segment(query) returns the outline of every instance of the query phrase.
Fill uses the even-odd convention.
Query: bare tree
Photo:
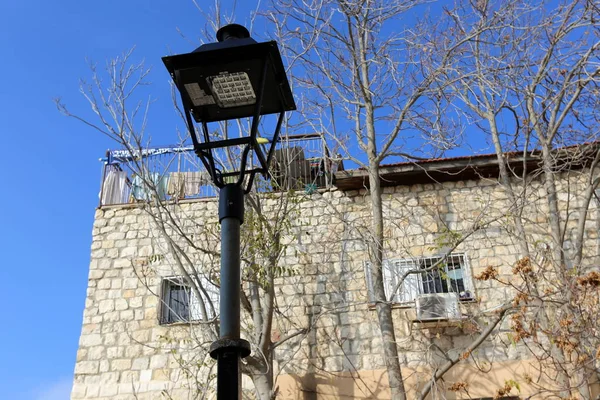
[[[287,52],[289,62],[297,86],[303,88],[304,115],[311,126],[317,131],[325,131],[345,152],[345,156],[367,169],[372,218],[368,245],[376,307],[381,332],[390,388],[394,399],[406,398],[390,303],[385,295],[382,271],[384,244],[384,225],[380,168],[385,159],[395,156],[403,156],[414,160],[420,158],[407,154],[420,145],[430,150],[429,155],[453,145],[451,120],[442,118],[449,104],[443,95],[443,83],[441,79],[451,67],[450,62],[468,37],[464,37],[451,41],[446,40],[439,46],[432,48],[418,39],[417,26],[408,22],[425,2],[342,1],[318,1],[300,2],[292,0],[277,3],[267,15],[277,27],[278,38]],[[412,148],[405,145],[412,140]]]
[[[462,31],[486,27],[466,45],[458,63],[456,73],[450,76],[468,120],[475,122],[493,144],[500,168],[500,181],[512,205],[510,212],[514,235],[520,247],[521,259],[513,271],[524,280],[524,286],[512,287],[519,294],[514,303],[523,309],[512,318],[517,340],[531,341],[532,351],[540,361],[540,374],[555,374],[561,396],[568,397],[576,393],[585,398],[590,398],[588,387],[594,370],[590,355],[584,349],[596,345],[587,333],[578,337],[570,326],[578,326],[582,333],[591,327],[583,328],[591,312],[585,305],[595,301],[593,294],[580,286],[591,279],[587,274],[593,252],[585,252],[584,246],[594,191],[598,187],[597,164],[600,156],[596,145],[577,146],[585,142],[593,143],[598,140],[598,121],[593,110],[597,105],[600,79],[598,23],[599,9],[593,2],[580,1],[552,4],[513,1],[509,2],[479,2],[469,5],[465,4],[446,11],[451,17],[448,33],[463,37]],[[528,216],[531,198],[536,195],[530,184],[537,179],[543,180],[547,228],[534,233],[528,232],[525,226],[532,223]],[[516,170],[509,167],[510,151],[522,152],[523,165]],[[541,167],[533,174],[530,166],[533,159]],[[564,187],[565,175],[574,187]],[[567,192],[567,200],[561,200],[560,191]],[[542,252],[539,247],[540,240],[546,244]]]
[[[460,126],[473,124],[486,133],[497,155],[500,171],[500,182],[509,200],[510,231],[514,232],[522,259],[534,259],[534,240],[527,232],[526,206],[531,199],[527,184],[542,176],[546,191],[554,273],[566,282],[574,282],[565,265],[581,266],[589,204],[597,186],[595,150],[555,152],[556,147],[597,140],[597,119],[593,111],[598,105],[598,6],[588,1],[534,5],[521,1],[500,2],[482,1],[445,8],[437,19],[425,18],[415,25],[405,20],[424,4],[417,2],[386,3],[375,1],[321,1],[299,2],[293,0],[275,4],[267,15],[276,26],[278,38],[284,45],[296,86],[300,88],[305,122],[315,130],[328,133],[350,159],[367,170],[372,220],[369,243],[372,277],[388,375],[393,398],[406,398],[390,305],[385,295],[382,274],[385,222],[383,217],[381,163],[393,156],[418,161],[418,146],[425,157],[438,154],[459,143]],[[571,171],[588,176],[586,187],[577,206],[577,222],[573,222],[574,214],[559,204],[556,179],[557,172]],[[582,378],[575,385],[566,367],[568,355],[556,346],[549,347],[564,396],[574,388],[586,395]],[[544,304],[544,284],[527,283],[534,305]],[[522,151],[522,166],[516,171],[509,163],[508,151]],[[551,325],[556,314],[543,306],[537,316],[542,324]],[[539,159],[543,168],[531,175],[530,158]],[[570,259],[565,261],[566,247],[573,247]],[[499,315],[504,316],[511,307],[508,303]],[[443,368],[434,375],[439,379],[447,369]],[[458,117],[449,111],[460,110]]]

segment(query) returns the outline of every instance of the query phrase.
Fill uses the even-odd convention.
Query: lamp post
[[[240,228],[244,218],[244,194],[251,190],[256,174],[260,174],[268,179],[268,169],[279,135],[285,112],[296,108],[277,45],[274,41],[258,43],[250,37],[248,30],[240,25],[232,24],[222,27],[216,34],[218,42],[205,44],[190,53],[163,57],[163,61],[180,93],[185,117],[195,152],[210,175],[213,182],[219,189],[219,219],[221,226],[221,249],[220,324],[219,339],[211,344],[210,355],[217,360],[217,399],[222,400],[241,399],[241,377],[239,360],[251,354],[249,342],[240,338]],[[211,140],[207,123],[251,117],[250,135],[220,140]],[[241,148],[239,170],[226,172],[215,160],[215,151],[232,147]],[[268,142],[258,137],[260,117],[267,114],[279,114],[272,139]],[[202,128],[201,135],[197,134],[192,117]]]

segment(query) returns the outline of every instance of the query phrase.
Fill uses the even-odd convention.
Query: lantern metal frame
[[[226,178],[238,176],[237,184],[242,185],[246,175],[250,175],[243,192],[247,193],[251,190],[256,174],[262,174],[267,180],[269,166],[274,154],[275,146],[278,141],[285,113],[296,108],[276,41],[257,43],[249,37],[247,30],[240,25],[232,24],[220,29],[216,36],[223,42],[202,45],[192,53],[163,57],[163,61],[171,75],[181,95],[184,115],[196,155],[200,158],[215,185],[220,188],[226,186]],[[256,95],[254,104],[226,108],[219,106],[217,97],[209,79],[222,74],[232,74],[242,72],[247,74]],[[208,123],[242,118],[252,118],[250,131],[248,136],[211,141]],[[233,146],[244,146],[239,171],[227,172],[219,170],[215,163],[214,150]],[[270,139],[270,146],[266,151],[258,141],[258,129],[261,117],[268,114],[278,114],[275,130]],[[210,103],[204,104],[195,103],[185,85],[196,85]],[[251,151],[255,153],[259,164],[248,169],[248,157]],[[194,121],[201,124],[201,135],[196,132]]]

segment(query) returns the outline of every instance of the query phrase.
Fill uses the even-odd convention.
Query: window
[[[162,284],[161,296],[160,323],[165,324],[180,322],[186,322],[199,321],[204,319],[202,309],[206,310],[207,319],[211,319],[215,317],[218,312],[218,306],[219,290],[216,286],[205,279],[201,278],[198,283],[201,293],[201,299],[198,298],[189,281],[182,277],[172,277],[163,279]]]
[[[431,257],[412,259],[388,260],[384,261],[383,270],[384,287],[387,299],[391,298],[389,294],[396,289],[395,293],[391,300],[397,303],[412,303],[419,294],[450,293],[458,293],[461,300],[473,299],[473,288],[469,269],[464,254],[451,254],[445,260],[441,257]],[[370,264],[366,264],[366,270],[367,284],[369,292],[369,301],[374,302],[372,287]],[[407,275],[402,284],[397,287],[402,278],[407,271],[423,270],[423,272]],[[430,269],[438,263],[437,267]]]

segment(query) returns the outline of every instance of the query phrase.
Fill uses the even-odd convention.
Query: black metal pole
[[[232,400],[241,399],[241,373],[239,360],[250,354],[250,346],[248,342],[240,338],[240,227],[243,222],[244,212],[244,191],[239,184],[227,184],[220,190],[219,203],[219,218],[221,225],[221,245],[220,326],[219,339],[211,344],[210,353],[211,357],[217,360],[217,400]]]

